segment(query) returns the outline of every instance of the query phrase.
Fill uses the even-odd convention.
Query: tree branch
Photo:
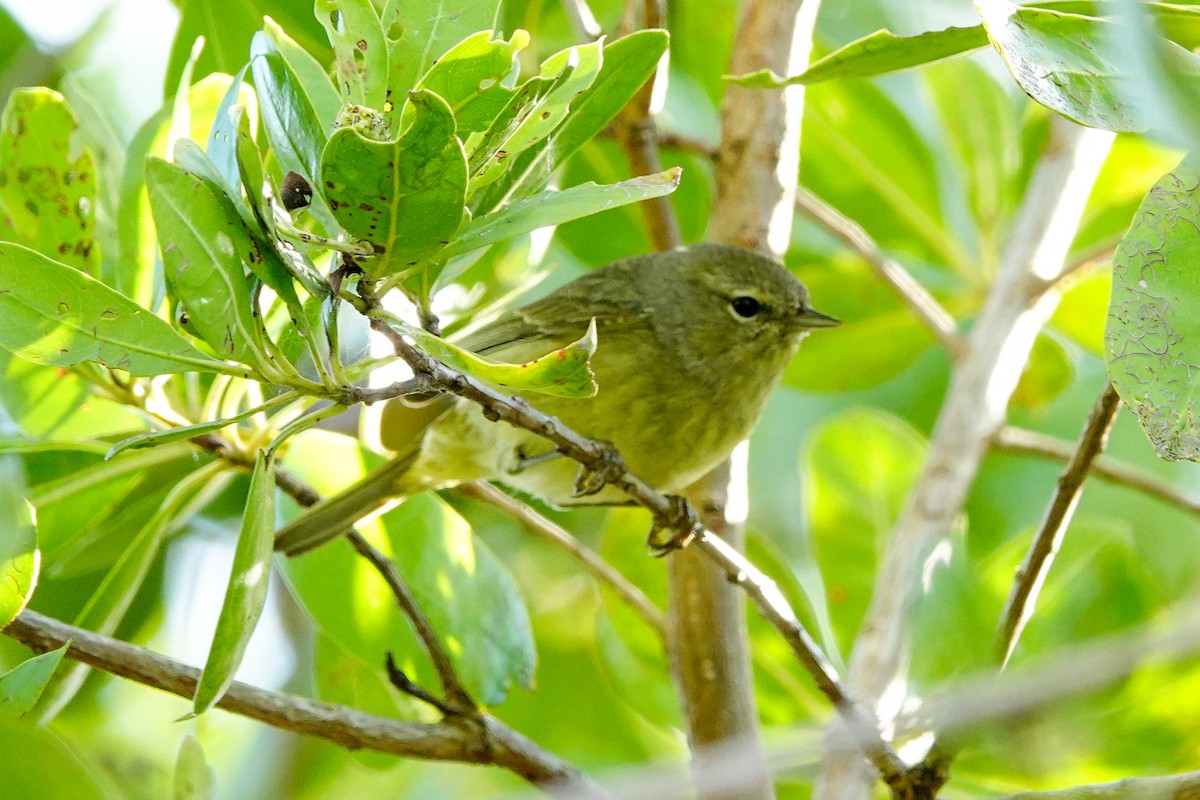
[[[931,331],[945,349],[953,356],[961,355],[963,347],[954,318],[938,302],[902,265],[885,254],[882,249],[861,226],[803,186],[798,186],[796,194],[796,208],[819,224],[867,262],[877,275],[885,282]]]
[[[365,749],[417,759],[500,765],[551,793],[590,798],[610,796],[575,768],[549,754],[501,722],[483,713],[478,718],[479,728],[450,721],[433,724],[405,722],[374,716],[347,707],[265,690],[235,681],[216,706],[225,710],[281,729],[323,738],[347,749]],[[67,657],[114,675],[191,700],[201,671],[197,669],[131,644],[105,637],[26,610],[4,629],[5,634],[40,654],[71,642]]]
[[[1194,515],[1200,516],[1200,498],[1184,493],[1167,481],[1145,474],[1128,465],[1106,456],[1099,456],[1092,465],[1092,472],[1097,478],[1144,493]],[[1000,429],[993,438],[992,444],[995,449],[1016,454],[1033,455],[1064,462],[1070,461],[1075,451],[1071,444],[1047,435],[1032,431],[1007,426]]]
[[[1107,382],[1092,411],[1074,456],[1059,479],[1057,490],[1047,511],[1042,525],[1017,573],[1002,615],[994,647],[995,658],[1002,666],[1006,665],[1032,612],[1038,595],[1062,541],[1082,492],[1083,485],[1094,462],[1106,446],[1108,435],[1121,403],[1111,384]]]
[[[480,481],[460,485],[455,489],[459,493],[493,506],[513,518],[528,532],[560,549],[582,566],[588,573],[611,589],[624,601],[661,637],[666,637],[666,625],[664,613],[636,586],[594,551],[583,544],[562,527],[538,513],[528,505],[515,499],[487,482]]]
[[[1102,784],[1084,785],[1061,790],[1026,792],[997,797],[993,800],[1200,800],[1200,771],[1149,778],[1130,778]]]
[[[920,584],[920,567],[930,550],[954,527],[991,437],[1003,422],[1008,403],[1037,334],[1056,306],[1060,296],[1053,283],[1062,270],[1087,198],[1112,139],[1110,133],[1084,129],[1056,117],[1046,149],[1036,167],[995,279],[967,341],[966,353],[957,361],[920,476],[893,531],[851,660],[850,679],[853,691],[874,703],[889,695],[896,705],[876,709],[886,726],[905,700],[900,692],[885,693],[906,672],[909,648],[908,616]],[[871,779],[856,761],[833,756],[824,763],[816,792],[818,799],[833,797],[855,800],[868,796]]]

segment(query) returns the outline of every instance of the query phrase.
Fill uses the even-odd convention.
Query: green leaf
[[[0,459],[0,630],[13,620],[25,607],[36,586],[40,563],[36,529],[31,506],[23,496],[25,489],[25,476],[21,458],[11,455],[2,455]]]
[[[341,128],[331,137],[322,157],[321,186],[337,220],[353,235],[374,244],[379,257],[361,263],[370,276],[375,278],[403,274],[450,242],[463,219],[468,167],[462,146],[455,134],[455,120],[445,101],[428,91],[417,91],[409,99],[416,113],[412,123],[399,139],[381,142],[369,140],[352,128]]]
[[[164,83],[164,97],[175,96],[196,39],[202,36],[205,40],[203,49],[192,70],[194,79],[198,80],[214,72],[233,74],[246,62],[251,39],[255,32],[261,25],[262,16],[251,0],[235,0],[214,4],[208,0],[183,0],[180,9],[180,20],[171,48]]]
[[[499,148],[472,176],[471,193],[495,181],[508,171],[511,184],[513,175],[523,175],[528,166],[516,167],[517,157],[543,143],[567,117],[574,100],[591,86],[599,74],[602,58],[602,40],[593,43],[569,48],[550,56],[541,65],[537,81],[533,83],[534,90],[529,99],[536,99],[536,105],[523,107],[518,120]],[[547,92],[542,90],[546,80],[552,80]],[[525,96],[518,93],[514,105]],[[541,185],[533,185],[528,188],[534,192]]]
[[[232,564],[230,580],[222,606],[208,658],[195,692],[193,707],[194,714],[201,714],[215,705],[231,685],[266,601],[275,526],[275,463],[260,451],[252,474],[241,528]]]
[[[296,74],[266,34],[260,33],[255,35],[251,45],[251,68],[259,98],[262,122],[275,157],[284,173],[296,171],[315,187],[319,185],[322,152],[328,139],[327,129]],[[309,209],[318,220],[332,231],[336,224],[322,196],[314,192],[313,204]]]
[[[19,245],[0,242],[0,346],[36,363],[63,367],[89,360],[139,376],[192,371],[243,374],[243,370],[236,370],[201,353],[180,336],[167,323],[90,276]]]
[[[902,420],[875,410],[851,409],[824,422],[813,431],[805,445],[801,459],[804,510],[821,574],[827,591],[829,611],[840,652],[848,654],[871,598],[876,576],[876,566],[886,548],[887,539],[919,471],[926,447],[925,441]]]
[[[326,31],[334,50],[337,81],[344,103],[363,106],[385,112],[388,99],[389,52],[378,14],[370,0],[316,0],[314,12]]]
[[[459,138],[465,140],[470,133],[485,131],[514,96],[513,84],[518,72],[517,53],[529,44],[529,34],[518,28],[507,43],[502,38],[493,40],[491,31],[482,31],[467,38],[440,57],[415,88],[432,92],[447,102],[457,124]],[[405,105],[402,127],[410,125],[409,105]]]
[[[1064,292],[1062,300],[1051,319],[1051,324],[1056,331],[1061,333],[1093,355],[1103,358],[1106,312],[1111,294],[1112,272],[1108,269],[1103,269],[1072,285]]]
[[[731,83],[748,87],[768,89],[794,85],[804,85],[828,80],[872,77],[917,67],[985,47],[988,43],[987,34],[981,25],[967,27],[952,27],[942,30],[925,32],[914,36],[897,36],[886,29],[876,31],[842,47],[812,63],[804,72],[785,78],[768,69],[737,76],[726,76]]]
[[[412,326],[403,325],[403,332],[415,340],[417,346],[452,368],[477,377],[489,383],[516,390],[576,398],[594,397],[598,389],[589,361],[597,345],[596,325],[593,319],[584,335],[577,341],[524,364],[507,364],[482,357],[458,347],[444,339]]]
[[[1005,0],[979,0],[978,5],[992,44],[1004,59],[1015,80],[1028,95],[1041,104],[1083,125],[1115,131],[1142,132],[1149,127],[1146,98],[1139,96],[1139,85],[1124,66],[1123,46],[1127,46],[1121,24],[1107,20],[1043,9],[1021,7]],[[1174,43],[1163,42],[1155,48],[1171,71],[1197,78],[1200,74],[1200,61]]]
[[[252,261],[262,261],[262,252],[229,199],[210,182],[163,160],[151,158],[147,165],[147,184],[162,251],[164,273],[172,294],[184,308],[197,334],[222,357],[259,367],[266,361],[261,351],[260,322],[252,303],[246,272]]]
[[[1200,460],[1200,425],[1198,421],[1197,388],[1191,365],[1200,361],[1200,300],[1200,286],[1196,279],[1196,266],[1200,261],[1200,240],[1194,230],[1200,215],[1200,162],[1188,158],[1160,180],[1146,197],[1113,259],[1113,284],[1105,338],[1108,373],[1120,397],[1135,414],[1161,459]]]
[[[171,796],[172,800],[211,800],[214,790],[215,771],[207,764],[202,746],[192,735],[187,734],[182,739],[177,757]]]
[[[324,130],[332,130],[342,103],[341,98],[326,69],[310,52],[289,37],[275,21],[268,17],[264,22],[264,33],[295,77],[302,93],[308,100]]]
[[[54,650],[28,659],[0,677],[0,717],[21,717],[29,713],[39,699],[51,676],[69,647],[69,642]]]
[[[89,274],[96,275],[99,263],[99,253],[95,244],[96,206],[97,202],[96,171],[90,151],[73,147],[70,142],[79,126],[61,95],[47,88],[17,89],[10,96],[0,119],[0,238],[16,241]]]
[[[124,404],[92,393],[93,383],[70,371],[51,369],[0,349],[0,405],[16,425],[28,436],[56,441],[121,434],[144,428],[146,423],[139,412]]]
[[[681,174],[679,167],[662,172],[607,185],[598,185],[591,182],[559,191],[548,191],[476,218],[463,227],[455,241],[440,254],[439,258],[448,258],[518,236],[540,228],[564,223],[588,215],[640,201],[669,194],[677,188]]]
[[[412,89],[440,56],[469,35],[484,30],[496,30],[501,0],[386,0],[380,15],[381,25],[386,38],[389,52],[389,75],[387,83],[393,98],[402,98]]]
[[[654,73],[670,41],[669,35],[664,30],[640,30],[604,45],[600,70],[591,85],[580,95],[571,101],[570,112],[559,130],[554,133],[553,163],[556,167],[603,130]]]
[[[371,542],[393,560],[448,651],[469,692],[479,702],[492,706],[502,701],[511,683],[531,687],[535,657],[528,615],[515,586],[502,562],[473,532],[465,520],[435,494],[425,494],[410,499],[381,518],[384,536],[375,523],[359,526]],[[382,667],[380,656],[387,650],[395,651],[400,667],[418,683],[437,681],[382,579],[348,548],[324,547],[285,562],[284,567],[294,591],[322,631],[348,652]],[[324,493],[334,493],[364,473],[364,461],[375,467],[380,460],[359,448],[351,438],[312,429],[293,439],[284,458],[286,466]]]
[[[179,482],[167,495],[158,510],[134,537],[74,620],[75,626],[107,636],[112,634],[132,604],[168,536],[181,527],[225,487],[232,476],[227,463],[216,461],[198,469]],[[57,674],[51,682],[42,701],[43,719],[52,717],[68,703],[82,685],[87,669],[86,665],[74,665],[71,669]]]

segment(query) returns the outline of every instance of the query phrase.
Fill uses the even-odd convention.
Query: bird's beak
[[[805,328],[828,328],[838,326],[842,324],[840,320],[810,308],[802,308],[797,316],[797,322],[800,327]]]

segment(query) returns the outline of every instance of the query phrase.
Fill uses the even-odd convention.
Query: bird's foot
[[[594,495],[603,489],[607,485],[622,477],[628,472],[628,468],[614,446],[609,442],[600,441],[601,456],[598,464],[592,466],[582,465],[574,487],[573,496],[577,498]]]
[[[532,456],[526,455],[523,448],[517,448],[513,465],[507,469],[509,474],[515,475],[559,457],[563,454],[556,450]]]
[[[647,538],[647,547],[655,557],[662,557],[676,550],[686,547],[695,537],[699,519],[691,504],[679,495],[667,495],[671,505],[666,512],[656,515]]]

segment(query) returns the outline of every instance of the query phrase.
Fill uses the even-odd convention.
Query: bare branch
[[[635,611],[644,621],[662,637],[666,637],[666,626],[664,614],[642,591],[594,551],[584,545],[567,531],[526,504],[517,500],[490,484],[482,481],[457,486],[457,492],[498,508],[521,524],[528,532],[557,547],[579,563],[588,573],[611,589]]]
[[[501,722],[483,713],[478,719],[479,726],[449,722],[430,724],[404,722],[370,715],[344,706],[316,701],[234,682],[217,706],[229,712],[248,717],[280,729],[325,739],[348,749],[365,749],[416,759],[496,764],[555,794],[596,798],[610,796],[575,768],[549,754]],[[26,610],[4,629],[4,634],[39,653],[53,650],[70,641],[67,657],[117,676],[191,700],[201,671],[135,645],[105,637]]]
[[[410,589],[391,561],[374,547],[357,531],[351,531],[347,536],[351,546],[375,568],[388,585],[402,611],[409,620],[435,668],[448,706],[460,714],[473,716],[477,713],[478,707],[460,681],[453,663],[432,626],[417,602]]]
[[[1003,612],[994,647],[995,656],[1002,666],[1006,665],[1033,610],[1038,595],[1062,541],[1082,492],[1083,485],[1094,462],[1106,446],[1108,435],[1121,403],[1111,384],[1107,382],[1089,418],[1075,454],[1058,481],[1058,487],[1041,526],[1030,547],[1025,559],[1019,568]]]
[[[1101,784],[1084,785],[1054,791],[1027,792],[998,797],[993,800],[1200,800],[1200,771],[1149,778],[1132,778]]]
[[[835,208],[803,186],[798,186],[796,196],[796,207],[832,234],[852,250],[862,257],[881,279],[888,284],[930,330],[946,350],[953,356],[961,355],[963,344],[959,337],[955,320],[919,282],[899,263],[885,254],[882,249],[858,223],[845,216]]]
[[[1200,516],[1200,498],[1184,493],[1169,482],[1144,473],[1128,465],[1106,456],[1101,456],[1092,464],[1092,472],[1097,478],[1147,494],[1189,513]],[[1041,433],[1007,426],[998,431],[992,442],[995,449],[1017,454],[1035,455],[1067,463],[1073,457],[1074,449],[1071,444]]]
[[[563,0],[563,6],[579,38],[583,39],[596,40],[603,34],[603,30],[597,20],[586,0]]]

